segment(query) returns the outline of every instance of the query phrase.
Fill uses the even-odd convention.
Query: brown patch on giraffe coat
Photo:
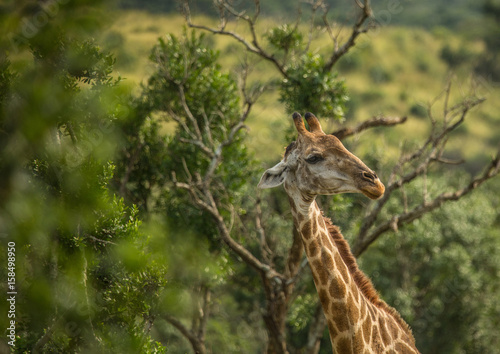
[[[398,354],[415,353],[415,349],[414,349],[406,344],[401,342],[397,342],[395,346],[395,349]]]
[[[361,329],[358,329],[355,333],[353,337],[353,352],[356,353],[362,353],[365,346],[364,340],[363,339],[363,335]]]
[[[334,254],[334,258],[337,270],[338,270],[341,275],[343,279],[344,283],[348,284],[349,282],[349,277],[347,272],[347,268],[341,258],[338,252],[335,252]]]
[[[339,339],[335,347],[336,352],[339,353],[344,353],[348,354],[349,353],[353,353],[353,347],[352,349],[351,339],[346,337],[343,337]]]
[[[317,259],[312,262],[311,266],[314,267],[314,271],[317,273],[319,281],[319,285],[328,285],[329,273],[326,267],[324,267],[323,262],[319,259]]]
[[[317,222],[313,222],[312,224],[312,228],[311,233],[312,235],[316,235],[318,231],[318,224]]]
[[[329,320],[327,324],[331,338],[333,338],[337,336],[340,332],[338,331],[336,326],[333,322],[332,320]]]
[[[354,323],[357,323],[358,322],[360,313],[359,310],[355,304],[353,300],[352,295],[349,295],[347,299],[347,307],[349,314],[350,312],[350,317]]]
[[[311,220],[308,220],[302,227],[300,231],[301,234],[304,239],[310,239],[311,235]]]
[[[379,331],[382,341],[385,346],[389,345],[390,342],[391,344],[392,339],[385,325],[386,324],[385,319],[381,316],[380,315],[378,319],[379,325]]]
[[[331,302],[330,307],[331,312],[330,310],[331,315],[337,319],[335,323],[339,331],[342,332],[348,330],[350,326],[348,319],[346,316],[338,316],[339,313],[342,313],[346,311],[346,307],[345,303],[341,302]]]
[[[371,333],[371,322],[369,318],[366,318],[363,323],[362,326],[363,337],[366,343],[370,343]]]
[[[309,257],[313,258],[317,257],[320,251],[320,247],[318,243],[316,241],[312,241],[307,247]]]
[[[323,307],[324,312],[327,313],[330,311],[331,302],[329,301],[329,297],[326,290],[322,289],[317,289],[320,301]]]
[[[378,349],[382,349],[383,348],[382,343],[382,339],[381,339],[379,331],[377,325],[372,325],[371,342],[372,347],[376,350]]]
[[[329,288],[329,293],[331,297],[337,299],[341,299],[345,297],[346,293],[346,287],[336,276],[335,279],[331,279],[330,282]]]
[[[327,271],[327,274],[330,274],[330,268],[334,273],[335,266],[331,252],[327,251],[323,249],[322,251],[321,249],[321,259],[323,266]],[[334,274],[333,272],[332,275]]]
[[[322,239],[322,243],[327,249],[332,250],[333,246],[333,244],[329,235],[330,234],[325,233],[322,233],[321,237]]]

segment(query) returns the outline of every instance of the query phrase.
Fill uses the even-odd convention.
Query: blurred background
[[[293,111],[316,113],[327,133],[358,127],[356,134],[346,135],[342,143],[375,170],[388,189],[387,198],[375,203],[359,195],[320,197],[318,201],[327,216],[340,226],[363,271],[371,278],[382,299],[395,308],[410,325],[421,353],[497,353],[500,346],[500,216],[498,151],[500,147],[500,2],[494,0],[416,1],[264,1],[58,0],[37,1],[1,0],[0,5],[0,288],[4,296],[15,287],[15,312],[8,301],[0,301],[1,352],[212,353],[331,353],[332,349],[309,270],[294,233],[287,197],[283,190],[258,191],[256,187],[263,172],[278,162],[294,135],[290,117]],[[287,288],[265,277],[268,268],[294,283]],[[15,334],[6,329],[15,318]],[[8,269],[10,258],[15,257],[15,269]]]

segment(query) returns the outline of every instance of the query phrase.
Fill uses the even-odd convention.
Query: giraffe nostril
[[[377,177],[375,173],[368,172],[364,171],[362,174],[363,178],[366,180],[371,181],[369,182],[374,182]]]

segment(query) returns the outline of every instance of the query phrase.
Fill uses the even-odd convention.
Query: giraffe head
[[[293,116],[295,126],[298,132],[298,138],[287,147],[283,160],[263,174],[259,184],[259,188],[272,188],[284,183],[286,190],[288,186],[298,189],[302,194],[313,197],[317,195],[328,195],[344,193],[361,193],[372,199],[377,199],[383,195],[385,188],[375,173],[364,164],[361,160],[346,149],[337,137],[324,133],[318,120],[312,113],[306,113],[305,117],[311,130],[307,130],[300,114],[296,112]]]

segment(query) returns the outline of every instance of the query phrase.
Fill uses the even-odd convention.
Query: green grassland
[[[479,57],[484,49],[483,42],[467,39],[444,28],[436,28],[431,31],[405,27],[380,27],[360,37],[355,47],[337,63],[335,69],[346,83],[350,98],[345,124],[351,125],[378,115],[389,116],[408,116],[408,122],[402,126],[390,129],[376,129],[362,133],[349,142],[362,149],[372,149],[374,144],[395,146],[423,138],[430,128],[426,107],[445,89],[448,81],[452,82],[451,104],[473,93],[487,100],[468,115],[466,125],[456,132],[449,145],[452,156],[462,156],[468,159],[485,161],[497,148],[500,137],[500,99],[500,83],[492,83],[486,78],[473,76],[474,61]],[[144,83],[154,69],[148,59],[151,49],[158,38],[167,34],[181,35],[185,27],[184,17],[177,15],[166,15],[135,11],[118,12],[104,35],[102,40],[117,56],[117,71],[133,89],[139,91],[139,84]],[[263,95],[254,108],[248,122],[251,147],[262,161],[277,160],[285,143],[272,129],[279,128],[286,116],[284,107],[278,100],[279,94],[275,88]],[[244,60],[255,63],[249,81],[257,81],[261,78],[278,77],[271,66],[247,52],[241,44],[226,36],[214,36],[207,33],[207,38],[220,53],[220,62],[224,69],[234,73]],[[331,51],[332,43],[326,32],[319,31],[313,36],[310,48],[315,52],[326,55]],[[262,18],[257,31],[262,35],[278,24],[274,21]],[[230,29],[248,37],[248,32],[243,23],[229,23]],[[196,17],[193,22],[206,25],[217,25],[216,20],[205,17]],[[436,119],[440,117],[443,109],[442,100],[434,105],[432,110]],[[447,49],[452,50],[453,70],[442,54]],[[349,28],[343,28],[341,38],[347,38]],[[333,130],[339,127],[337,123],[330,123],[328,129]],[[386,151],[395,158],[397,151]],[[267,45],[266,40],[262,39],[263,44]]]

